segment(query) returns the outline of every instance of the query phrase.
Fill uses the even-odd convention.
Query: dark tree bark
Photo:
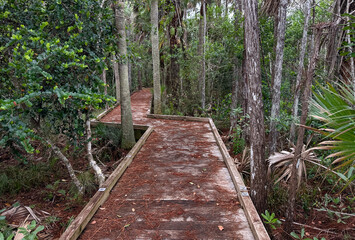
[[[298,135],[296,148],[294,158],[292,164],[292,169],[289,188],[289,205],[286,211],[286,219],[285,228],[286,232],[292,232],[292,224],[294,216],[295,205],[296,201],[297,183],[297,163],[301,153],[304,143],[304,138],[305,128],[299,127],[298,131]],[[300,121],[300,125],[305,125],[308,115],[309,102],[311,95],[311,90],[313,78],[317,60],[319,53],[319,49],[322,30],[322,26],[320,25],[314,27],[314,39],[313,52],[309,64],[306,76],[306,80],[302,102],[302,113]]]
[[[173,98],[177,99],[179,98],[180,72],[180,67],[178,61],[178,50],[181,46],[181,42],[180,38],[178,34],[178,29],[181,25],[182,19],[182,14],[180,6],[180,0],[170,0],[170,2],[174,7],[173,9],[175,10],[174,15],[169,26],[169,30],[168,32],[169,36],[170,52],[171,57],[170,61],[169,76],[167,83],[167,87]],[[176,102],[175,103],[175,107],[177,107]]]
[[[250,195],[259,213],[264,212],[266,205],[267,190],[266,171],[267,168],[265,158],[265,135],[264,122],[263,105],[261,87],[261,76],[260,55],[259,26],[257,12],[258,0],[244,0],[245,28],[245,72],[248,83],[249,94],[248,101],[248,105],[250,120],[250,151],[251,173]]]

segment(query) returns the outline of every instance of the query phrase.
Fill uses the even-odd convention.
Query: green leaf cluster
[[[103,83],[99,76],[106,67],[106,56],[116,49],[112,47],[116,45],[112,27],[113,11],[109,8],[101,8],[98,1],[91,0],[75,1],[60,1],[56,0],[42,1],[9,0],[4,2],[0,5],[0,22],[0,62],[1,66],[0,73],[0,145],[20,143],[28,153],[35,150],[31,145],[31,140],[35,138],[40,139],[44,132],[48,134],[66,134],[71,141],[78,143],[84,134],[85,120],[91,117],[93,110],[114,102],[114,98],[103,94]]]

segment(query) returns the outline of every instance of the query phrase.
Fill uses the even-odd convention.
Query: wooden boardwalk
[[[255,215],[255,208],[250,202],[249,194],[244,194],[246,202],[239,196],[235,186],[236,182],[227,167],[218,141],[208,120],[198,121],[192,121],[172,119],[164,119],[160,116],[146,117],[149,113],[151,97],[150,89],[145,89],[132,95],[132,109],[134,124],[154,127],[154,131],[150,135],[134,159],[112,190],[107,199],[99,208],[82,233],[79,238],[84,240],[91,239],[111,240],[116,239],[269,239],[259,217]],[[120,107],[117,107],[100,120],[103,122],[120,122]],[[247,208],[251,208],[251,214]]]

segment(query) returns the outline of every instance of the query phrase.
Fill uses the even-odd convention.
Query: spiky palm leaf
[[[322,87],[319,92],[314,94],[311,106],[311,116],[314,118],[319,120],[324,123],[321,133],[325,136],[332,139],[331,141],[324,141],[319,144],[321,146],[312,149],[318,149],[333,150],[336,152],[326,157],[328,158],[336,158],[332,163],[337,165],[335,169],[345,167],[349,169],[354,166],[355,154],[355,99],[354,92],[350,87],[343,84],[338,84],[338,90],[333,87],[332,85],[328,84],[328,88]]]
[[[269,167],[268,170],[268,176],[273,172],[276,178],[275,184],[284,179],[288,181],[291,176],[292,162],[293,162],[295,149],[291,147],[291,152],[287,151],[282,151],[279,153],[277,152],[270,156],[268,160]],[[301,182],[303,174],[307,178],[306,165],[306,161],[313,163],[316,163],[320,161],[316,156],[312,150],[313,149],[307,149],[307,147],[305,144],[302,149],[301,156],[298,160],[297,164],[299,165],[297,174],[298,182],[299,187]]]

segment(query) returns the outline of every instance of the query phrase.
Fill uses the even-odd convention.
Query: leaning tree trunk
[[[298,162],[304,143],[304,136],[305,130],[303,127],[299,127],[298,131],[298,135],[296,148],[292,165],[291,176],[289,188],[289,205],[286,211],[286,221],[285,228],[286,232],[290,232],[292,229],[292,225],[294,214],[296,198],[297,184],[297,172]],[[314,29],[314,40],[313,51],[311,59],[309,63],[308,70],[306,76],[306,80],[302,102],[302,113],[300,121],[300,126],[305,125],[308,115],[309,102],[311,95],[311,90],[314,73],[319,52],[319,48],[322,28],[317,26]]]
[[[270,154],[273,154],[276,150],[278,136],[278,132],[276,127],[280,116],[280,101],[281,91],[280,93],[282,77],[283,61],[285,40],[286,20],[286,12],[287,8],[288,0],[280,0],[278,14],[277,34],[276,53],[274,69],[273,76],[274,77],[273,81],[272,106],[271,110],[270,133]]]
[[[119,65],[117,61],[115,53],[113,54],[112,55],[113,67],[114,73],[116,96],[116,102],[119,103],[121,102],[120,97],[120,84],[119,69]]]
[[[122,134],[122,138],[121,147],[125,149],[131,148],[135,143],[132,114],[131,109],[130,91],[129,87],[127,57],[127,51],[126,38],[125,27],[124,6],[124,2],[119,1],[115,7],[115,18],[116,26],[118,33],[118,44],[119,52],[121,57],[121,61],[119,65],[119,71],[121,84],[120,88],[121,102],[121,112]]]
[[[51,140],[47,139],[46,141],[54,152],[56,154],[66,167],[71,178],[73,182],[77,188],[80,195],[83,195],[84,193],[84,188],[83,186],[76,176],[74,172],[74,170],[70,162],[69,161],[60,150],[60,149],[51,142]]]
[[[205,45],[206,25],[206,11],[205,13],[206,5],[205,0],[201,0],[200,20],[199,25],[199,37],[198,54],[200,59],[200,63],[199,84],[200,88],[201,104],[202,109],[205,109],[206,95],[206,83],[205,79],[206,75],[205,70],[206,69],[205,64]]]
[[[152,52],[153,70],[154,104],[154,114],[161,114],[161,94],[160,73],[160,65],[159,44],[159,40],[158,19],[158,0],[152,0],[151,5],[151,21],[152,27],[151,32]]]
[[[265,208],[267,194],[266,187],[267,187],[266,174],[267,168],[265,158],[265,135],[264,122],[263,105],[261,87],[261,77],[260,54],[259,29],[257,11],[258,0],[244,0],[245,28],[245,64],[245,71],[249,89],[249,100],[248,104],[250,120],[250,154],[251,176],[250,193],[255,206],[259,213],[264,212]]]
[[[299,94],[300,92],[302,75],[304,67],[304,61],[307,42],[307,34],[308,30],[310,13],[311,7],[311,0],[306,0],[305,7],[305,15],[303,33],[300,50],[300,55],[298,69],[295,87],[294,100],[292,112],[292,117],[293,121],[291,125],[290,134],[290,142],[294,143],[296,125],[295,122],[298,116]]]
[[[90,165],[94,171],[96,178],[99,184],[101,187],[105,180],[105,176],[103,174],[101,169],[97,164],[92,154],[92,144],[91,140],[92,136],[91,129],[91,124],[89,118],[86,122],[87,141],[87,152],[88,158]]]

